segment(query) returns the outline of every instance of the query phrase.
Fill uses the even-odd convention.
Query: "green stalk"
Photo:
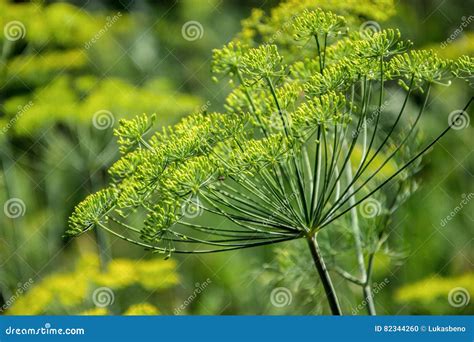
[[[363,296],[367,302],[367,307],[369,315],[376,315],[375,305],[371,286],[365,264],[361,240],[361,235],[358,217],[357,209],[354,205],[356,201],[355,196],[351,196],[349,200],[349,205],[352,206],[351,213],[351,225],[352,231],[354,238],[356,255],[360,273],[363,280],[362,291],[363,289]],[[352,163],[350,161],[346,172],[348,184],[352,182]],[[364,149],[363,153],[364,155],[369,152],[366,149],[366,142],[364,139]],[[367,128],[365,124],[364,129],[364,136],[366,139],[367,133],[366,135]],[[351,185],[349,191],[353,192],[353,185]]]
[[[364,283],[363,290],[364,298],[366,298],[368,304],[367,308],[369,315],[376,315],[375,303],[374,302],[372,288],[372,283],[371,279],[373,268],[373,262],[374,260],[375,252],[369,255],[369,260],[367,268],[365,285]]]
[[[312,212],[314,212],[316,208],[315,205],[316,205],[316,201],[317,195],[319,191],[320,176],[321,166],[321,154],[320,150],[321,138],[321,127],[322,126],[318,125],[316,141],[315,157],[313,173],[313,181],[311,194],[312,194],[310,206]]]
[[[256,108],[252,98],[248,89],[245,84],[243,77],[239,69],[237,67],[235,71],[235,72],[238,78],[238,79],[244,90],[244,92],[250,104],[252,112],[254,115],[259,125],[261,130],[265,137],[268,137],[268,133],[266,131],[264,126],[256,112]]]
[[[323,72],[324,68],[321,54],[321,50],[319,40],[317,34],[315,34],[314,37],[316,42],[318,54],[318,57],[320,69],[320,73],[323,74]]]
[[[307,240],[316,269],[319,275],[325,291],[329,306],[333,315],[342,315],[339,303],[332,281],[325,263],[323,258],[316,238],[316,234],[312,234],[307,236]]]
[[[266,77],[266,80],[277,108],[280,118],[283,124],[285,135],[287,138],[289,135],[289,129],[287,121],[280,106],[273,83],[269,77]]]

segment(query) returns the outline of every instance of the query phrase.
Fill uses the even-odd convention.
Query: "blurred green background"
[[[279,1],[191,1],[12,1],[0,0],[0,203],[3,209],[0,213],[0,313],[7,314],[309,314],[327,312],[306,248],[298,242],[219,254],[174,256],[169,260],[96,232],[86,234],[72,241],[63,238],[69,216],[75,205],[89,193],[102,187],[107,181],[107,169],[118,156],[112,131],[120,118],[129,118],[142,113],[157,114],[159,124],[165,126],[194,111],[222,110],[227,88],[211,81],[210,65],[212,49],[221,47],[241,31],[241,21],[249,17],[255,7],[269,13]],[[376,307],[381,314],[474,314],[474,276],[473,151],[472,126],[447,135],[424,160],[424,167],[418,177],[422,187],[395,213],[391,228],[390,251],[377,256],[374,277]],[[474,53],[473,8],[467,1],[395,1],[396,14],[379,24],[383,28],[396,27],[419,48],[432,48],[448,59]],[[463,106],[472,88],[455,86],[437,89],[429,106],[429,118],[422,133],[429,137],[446,126],[448,113]],[[365,310],[355,310],[363,301],[357,290],[339,280],[335,284],[344,292],[343,305],[347,313],[364,314]],[[283,306],[271,302],[272,293],[283,287],[290,298]],[[358,13],[361,23],[374,17],[371,13]],[[372,1],[383,5],[392,1]]]

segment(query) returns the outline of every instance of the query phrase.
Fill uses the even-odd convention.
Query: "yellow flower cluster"
[[[170,124],[178,117],[199,107],[201,101],[196,97],[179,93],[172,96],[171,88],[159,79],[151,80],[139,88],[123,80],[116,78],[106,78],[100,80],[93,76],[84,76],[73,78],[67,75],[58,77],[45,87],[37,88],[33,93],[26,96],[17,96],[7,99],[4,106],[7,116],[0,123],[0,127],[8,125],[9,119],[15,117],[14,132],[19,135],[32,135],[54,123],[59,122],[73,124],[91,124],[95,114],[101,111],[109,112],[117,122],[121,118],[130,118],[145,112],[150,113],[157,112],[160,122]],[[31,102],[30,106],[24,109],[21,105]]]
[[[5,28],[10,22],[10,32],[15,35],[15,29],[24,31],[21,35],[25,39],[32,44],[39,47],[49,44],[67,48],[83,46],[102,29],[107,26],[107,22],[111,20],[110,17],[99,15],[93,16],[73,5],[62,2],[47,5],[43,5],[39,2],[23,3],[13,3],[7,0],[2,0],[0,3],[0,27]],[[125,15],[121,15],[120,19],[113,23],[114,29],[117,30],[124,26],[128,26],[132,23],[130,18]],[[0,43],[6,39],[6,35],[0,35]],[[14,30],[11,22],[20,23]]]
[[[414,301],[424,303],[429,303],[440,297],[447,297],[453,289],[460,288],[464,289],[468,293],[474,296],[474,273],[468,273],[457,277],[444,278],[436,275],[402,287],[396,292],[396,300],[400,302],[412,302]]]
[[[85,315],[100,315],[109,313],[106,308],[85,308],[83,303],[90,303],[94,289],[101,287],[107,287],[113,290],[125,289],[132,286],[138,285],[149,291],[167,289],[178,283],[178,276],[175,271],[176,265],[172,260],[164,261],[160,259],[143,260],[117,259],[110,262],[105,272],[100,271],[98,258],[94,255],[89,254],[82,257],[78,262],[73,272],[53,274],[43,279],[29,290],[25,295],[21,297],[8,309],[7,313],[13,315],[26,315],[49,314],[64,311],[69,314],[80,312]],[[159,310],[147,302],[137,305],[133,305],[127,309],[126,314],[157,314]]]
[[[134,305],[133,305],[127,309],[127,311],[123,314],[131,316],[148,315],[155,315],[159,314],[159,310],[155,307],[152,305],[148,303],[142,303]]]
[[[9,61],[6,67],[6,77],[8,81],[8,86],[21,86],[24,84],[31,86],[36,86],[44,83],[54,75],[59,72],[81,70],[87,65],[88,61],[87,55],[80,49],[75,48],[62,51],[46,51],[40,54],[28,55],[30,54],[23,54],[13,58]]]
[[[320,10],[331,11],[337,14],[342,15],[347,19],[349,26],[357,26],[361,24],[361,18],[367,18],[379,22],[386,21],[395,14],[396,10],[393,0],[348,0],[344,1],[322,0],[289,0],[284,1],[272,10],[268,19],[265,15],[264,11],[260,9],[254,9],[250,17],[242,21],[242,30],[238,37],[246,42],[253,41],[257,36],[262,36],[264,40],[274,44],[278,42],[285,45],[293,40],[290,33],[296,17],[300,13],[306,10]]]
[[[129,307],[124,313],[124,315],[133,316],[153,315],[157,315],[161,312],[156,307],[149,303],[143,303],[135,304]],[[89,316],[94,316],[107,315],[111,313],[105,308],[95,308],[93,309],[87,310],[80,313],[80,315]]]
[[[157,113],[162,124],[173,124],[175,118],[195,110],[202,105],[202,101],[196,97],[176,92],[175,87],[167,83],[162,79],[153,79],[139,86],[117,77],[99,77],[92,75],[98,71],[100,75],[115,74],[116,61],[120,61],[122,56],[114,54],[116,41],[133,31],[137,25],[138,20],[125,13],[117,12],[89,14],[77,7],[66,3],[43,4],[39,2],[27,3],[14,3],[10,1],[2,0],[0,4],[0,26],[4,31],[0,38],[0,44],[4,49],[4,63],[0,63],[0,72],[4,77],[4,114],[0,120],[0,129],[11,134],[26,136],[42,132],[55,124],[83,124],[92,125],[92,119],[97,112],[106,112],[110,121],[117,122],[121,118],[129,118],[144,113]],[[16,45],[27,47],[20,54],[16,54]]]

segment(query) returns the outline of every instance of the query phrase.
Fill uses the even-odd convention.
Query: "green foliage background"
[[[107,277],[117,280],[127,273],[126,267],[143,269],[141,263],[161,257],[103,235],[86,234],[73,242],[63,238],[69,216],[74,206],[89,193],[102,187],[107,177],[106,170],[117,157],[112,128],[101,130],[92,125],[95,113],[106,110],[116,121],[143,113],[156,113],[159,125],[169,125],[191,111],[220,110],[227,90],[210,80],[211,49],[220,47],[237,35],[243,40],[251,38],[256,20],[265,12],[278,5],[278,1],[192,1],[166,2],[142,1],[46,2],[35,1],[22,3],[0,0],[0,28],[15,20],[22,22],[26,30],[25,38],[12,42],[0,35],[1,52],[0,67],[0,205],[12,198],[19,198],[25,203],[25,214],[13,220],[0,211],[0,307],[9,302],[11,314],[58,314],[62,313],[113,314],[133,313],[194,314],[309,314],[327,312],[308,253],[297,241],[280,245],[276,249],[262,248],[208,255],[174,256],[163,272],[140,274],[125,284],[112,284]],[[441,223],[473,189],[472,126],[446,136],[425,160],[419,179],[421,187],[395,214],[391,227],[390,250],[376,257],[375,282],[384,285],[376,295],[377,310],[383,314],[474,314],[474,300],[458,309],[448,303],[448,294],[454,287],[463,287],[474,297],[473,203],[469,203],[446,224]],[[446,57],[474,54],[474,35],[471,22],[445,48],[443,44],[470,16],[469,4],[462,1],[399,2],[393,7],[391,1],[344,2],[347,7],[331,8],[328,1],[320,1],[322,5],[343,13],[357,5],[356,19],[361,21],[374,20],[383,27],[399,27],[405,37],[413,40],[418,47],[430,47]],[[431,119],[422,133],[429,136],[445,127],[448,113],[462,106],[468,94],[454,86],[439,90],[430,106]],[[114,289],[118,304],[106,310],[94,310],[90,296],[95,286],[107,286]],[[271,304],[271,291],[280,286],[291,290],[292,302],[282,308]],[[184,40],[181,29],[189,20],[198,21],[203,27],[202,38],[192,41]],[[346,295],[343,299],[344,308],[353,308],[363,302],[355,288],[339,282]],[[274,14],[275,27],[263,26],[260,30],[275,30],[298,4],[304,6],[305,1],[290,3]],[[79,297],[69,288],[85,275],[90,279]],[[93,44],[90,40],[116,16],[117,20]],[[118,258],[122,270],[114,274],[110,262]],[[80,267],[87,259],[92,272]],[[23,286],[30,278],[33,284],[23,292]],[[352,314],[365,314],[364,310],[352,310]],[[53,299],[39,303],[40,296]],[[211,283],[198,293],[202,286],[209,279]],[[285,39],[283,34],[274,39]]]

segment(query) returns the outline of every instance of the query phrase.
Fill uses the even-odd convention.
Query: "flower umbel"
[[[404,82],[407,99],[417,89],[423,89],[428,101],[430,86],[447,78],[452,64],[427,51],[412,51],[401,54],[410,44],[401,41],[398,30],[385,30],[365,39],[353,34],[333,44],[340,50],[343,43],[351,47],[343,55],[331,53],[327,66],[320,57],[329,45],[328,40],[320,41],[313,60],[307,58],[285,65],[276,45],[263,45],[253,49],[235,41],[214,52],[213,72],[234,77],[239,83],[227,102],[228,113],[195,113],[172,127],[167,127],[147,138],[155,119],[144,115],[132,120],[122,120],[116,133],[123,156],[110,169],[113,181],[109,188],[92,195],[79,205],[71,218],[70,234],[78,234],[92,227],[102,228],[124,239],[161,252],[189,253],[218,251],[255,246],[304,237],[322,229],[370,196],[412,164],[414,159],[399,159],[401,149],[412,135],[425,106],[418,112],[414,126],[404,134],[399,128],[406,115],[404,103],[387,130],[380,131],[377,124],[384,113],[382,104],[384,93],[378,90]],[[299,37],[340,33],[345,24],[344,17],[320,10],[307,10],[295,19],[294,27]],[[198,196],[200,209],[211,223],[213,215],[227,221],[225,228],[198,223],[200,217],[192,218],[182,215],[181,208],[192,196]],[[472,75],[471,61],[466,57],[457,62],[454,74],[463,77]],[[387,164],[395,161],[399,168],[386,178],[376,176]],[[145,214],[142,227],[131,226],[126,222],[135,222]],[[348,167],[354,168],[352,180],[342,176]],[[359,151],[358,167],[351,165],[354,151]],[[276,129],[275,120],[279,121],[284,130]],[[312,62],[320,60],[318,71]],[[427,149],[415,154],[416,160]],[[309,79],[298,77],[311,74]],[[375,108],[374,114],[369,112],[370,107]]]
[[[329,36],[335,37],[345,29],[345,19],[335,14],[318,9],[305,11],[293,20],[297,38],[314,38],[317,47],[304,47],[294,42],[301,49],[313,49],[307,53],[282,56],[276,44],[252,47],[236,42],[214,51],[213,72],[231,77],[235,88],[226,101],[225,113],[197,113],[189,116],[173,127],[167,127],[146,138],[153,120],[143,116],[131,121],[122,121],[116,132],[123,155],[110,170],[112,182],[107,189],[92,195],[77,207],[71,218],[70,234],[78,234],[92,227],[103,229],[122,239],[161,253],[209,253],[272,244],[295,239],[306,238],[333,312],[340,313],[339,305],[316,240],[317,234],[394,180],[402,178],[418,168],[418,161],[451,127],[446,128],[435,138],[416,150],[406,148],[413,142],[417,127],[429,102],[431,87],[454,76],[472,78],[472,61],[465,58],[458,61],[453,72],[451,62],[443,60],[428,51],[407,51],[411,43],[402,41],[399,30],[385,30],[374,34],[368,38],[353,34],[333,43]],[[402,91],[404,99],[395,110],[384,108],[389,88]],[[422,98],[422,104],[416,114],[407,113],[406,104],[416,94]],[[202,215],[184,215],[183,208],[193,199],[200,199],[192,202]]]

